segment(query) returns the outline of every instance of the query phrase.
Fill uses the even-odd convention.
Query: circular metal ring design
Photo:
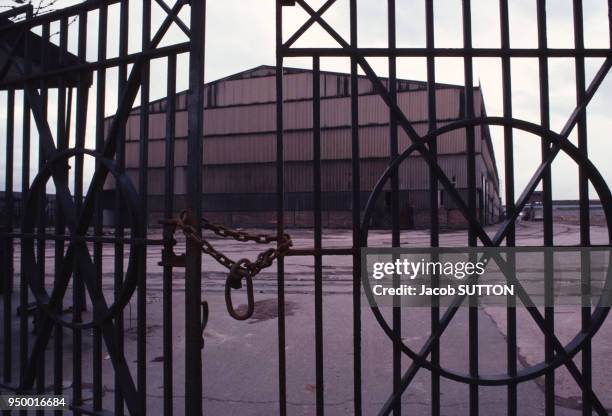
[[[24,208],[22,230],[23,234],[34,234],[35,224],[31,219],[36,217],[39,210],[38,202],[39,196],[44,190],[47,183],[59,163],[75,156],[82,156],[87,155],[95,158],[100,165],[99,169],[104,169],[112,174],[116,182],[116,188],[125,202],[131,235],[130,253],[127,268],[121,288],[116,298],[103,315],[97,317],[95,313],[93,319],[87,322],[74,322],[63,319],[57,309],[58,303],[61,299],[52,299],[45,288],[36,257],[33,238],[25,238],[22,243],[22,256],[27,280],[38,306],[52,321],[62,326],[74,329],[85,329],[99,326],[104,322],[116,316],[129,303],[137,284],[137,266],[144,253],[145,248],[141,245],[136,244],[135,240],[144,236],[144,226],[137,214],[137,193],[128,176],[118,170],[114,162],[106,158],[100,153],[86,149],[69,149],[58,153],[50,159],[38,174],[31,185]],[[62,265],[59,278],[65,282],[65,287],[61,288],[64,292],[73,271],[71,263],[74,256],[84,256],[83,250],[87,251],[86,243],[72,240],[66,252]],[[80,224],[81,219],[77,217],[77,223],[73,225],[73,230],[84,229],[83,235],[88,228],[88,224]],[[95,302],[106,302],[100,286],[98,297]],[[77,231],[77,236],[82,233]]]
[[[374,206],[384,186],[398,166],[424,143],[435,141],[442,134],[459,129],[483,125],[495,125],[509,127],[531,133],[552,144],[556,144],[580,167],[597,192],[603,208],[608,228],[608,240],[612,244],[612,194],[606,182],[592,162],[579,151],[574,145],[559,134],[535,124],[522,120],[497,117],[481,117],[450,123],[423,136],[421,144],[413,144],[395,158],[391,162],[379,179],[370,195],[365,208],[360,230],[361,240],[360,247],[367,247],[369,224]],[[418,365],[449,379],[463,383],[493,386],[508,385],[533,379],[563,365],[581,351],[587,341],[595,335],[607,317],[610,307],[603,305],[601,297],[592,314],[589,325],[564,346],[565,354],[555,353],[550,362],[541,362],[521,370],[514,376],[502,374],[472,376],[468,374],[446,369],[438,365],[434,365],[426,357],[412,350],[401,338],[396,336],[377,306],[370,307],[381,328],[392,341],[401,347],[402,352],[408,356]],[[609,266],[604,291],[612,290],[612,268]]]

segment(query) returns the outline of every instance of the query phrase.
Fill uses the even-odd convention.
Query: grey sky
[[[211,81],[262,64],[273,64],[275,60],[274,0],[209,0],[207,15],[206,80]],[[612,82],[609,75],[588,108],[589,153],[592,160],[607,180],[612,180],[612,165],[608,162],[612,149],[609,136],[612,125],[609,114],[612,103]],[[551,128],[559,132],[575,106],[574,63],[572,59],[551,59],[549,64],[550,80]],[[536,59],[513,59],[512,64],[513,104],[515,117],[539,123],[538,67]],[[421,47],[425,45],[424,0],[397,0],[397,42],[399,47]],[[359,46],[384,47],[387,43],[385,2],[378,0],[358,0]],[[500,47],[498,2],[490,0],[472,0],[473,42],[475,47]],[[435,0],[436,47],[462,47],[461,0]],[[510,0],[511,47],[536,47],[537,43],[535,0]],[[482,85],[488,115],[502,115],[501,68],[498,59],[475,59],[474,64],[474,80]],[[550,47],[573,47],[572,0],[548,0],[548,41]],[[607,0],[584,0],[585,47],[608,48]],[[540,159],[540,139],[517,131],[515,135],[516,186],[518,194],[535,169]],[[576,198],[578,190],[578,170],[570,159],[560,154],[553,165],[553,197],[557,199]],[[436,75],[438,82],[463,84],[463,66],[460,59],[437,59]],[[344,38],[348,39],[348,0],[339,0],[325,15],[326,19]],[[398,77],[425,80],[425,59],[398,59]],[[295,46],[338,46],[315,24]],[[284,35],[286,39],[308,17],[299,7],[285,9]],[[153,65],[151,95],[153,99],[165,96],[165,82],[165,62],[160,60],[161,65]],[[130,48],[136,52],[140,44],[139,1],[131,1]],[[96,57],[97,14],[91,13],[88,22],[88,60]],[[109,71],[106,115],[112,114],[116,107],[116,73]],[[500,128],[493,128],[492,132],[500,176],[503,182],[503,142]],[[348,71],[348,59],[322,59],[322,70]],[[5,94],[0,92],[0,148],[4,148]],[[186,88],[186,56],[179,60],[178,91]],[[586,66],[588,83],[603,61],[599,59],[588,59]],[[381,77],[387,75],[386,59],[371,59],[370,63]],[[95,108],[92,101],[89,108],[88,129],[88,143],[92,144]],[[117,31],[109,30],[109,57],[117,54]],[[292,59],[285,61],[287,66],[310,67],[309,59]],[[180,29],[174,28],[163,43],[182,41]],[[72,25],[69,49],[76,52],[76,25]],[[161,10],[154,4],[154,31],[161,20]],[[58,0],[58,8],[79,2],[75,0]],[[50,100],[50,121],[55,116],[55,101]],[[109,15],[112,22],[117,15],[118,7],[112,7]],[[323,0],[309,0],[314,9],[323,4]],[[4,157],[2,153],[0,163],[4,173]],[[16,185],[20,187],[20,175],[16,176]],[[17,143],[17,158],[21,155]],[[182,15],[188,21],[188,13]]]

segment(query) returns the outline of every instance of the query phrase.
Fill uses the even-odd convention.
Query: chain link
[[[183,211],[176,219],[163,222],[167,224],[170,223],[183,232],[187,239],[197,244],[201,248],[202,252],[212,257],[220,264],[229,270],[225,286],[225,298],[228,311],[233,318],[240,320],[244,320],[252,316],[254,307],[252,278],[264,269],[271,266],[276,259],[285,255],[293,245],[291,238],[287,233],[280,237],[268,234],[252,234],[242,231],[235,230],[211,223],[205,218],[201,218],[201,227],[223,238],[231,238],[239,242],[253,242],[259,244],[277,243],[277,247],[271,247],[259,253],[254,261],[247,259],[242,259],[234,261],[218,250],[207,240],[199,235],[196,228],[191,224],[189,211]],[[247,288],[247,309],[245,313],[241,313],[234,309],[230,290],[242,288],[242,279],[246,279]]]
[[[260,244],[268,244],[274,242],[278,242],[277,247],[268,249],[258,254],[256,260],[243,262],[241,266],[250,272],[251,277],[255,276],[263,269],[271,266],[276,259],[286,254],[293,245],[291,238],[288,234],[284,234],[280,239],[277,235],[265,234],[253,234],[242,231],[230,229],[220,225],[213,224],[203,217],[201,223],[202,228],[208,230],[221,237],[226,238],[231,238],[240,242],[254,242]],[[236,262],[218,250],[207,240],[199,235],[195,227],[186,222],[188,213],[184,210],[176,221],[177,228],[181,230],[187,238],[196,243],[201,247],[202,252],[212,257],[220,264],[231,271]]]

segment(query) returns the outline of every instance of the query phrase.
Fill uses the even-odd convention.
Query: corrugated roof
[[[262,65],[246,70],[230,76],[213,81],[210,84],[227,80],[251,78],[259,76],[273,76],[276,72],[276,67],[269,65]],[[284,74],[301,73],[312,73],[311,69],[291,67],[287,67],[283,67]],[[435,84],[437,88],[465,88],[461,85],[455,84],[441,83],[437,83]],[[420,85],[424,88],[428,86],[426,81],[413,80],[401,78],[398,78],[397,81],[404,81]],[[321,70],[320,73],[323,74],[346,76],[351,74],[342,72]],[[259,75],[263,70],[271,71],[268,75]],[[357,75],[358,78],[363,79],[368,79],[367,75]],[[387,81],[388,77],[379,77],[380,80]],[[474,89],[479,89],[479,87],[474,87]]]

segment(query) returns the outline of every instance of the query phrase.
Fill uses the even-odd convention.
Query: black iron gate
[[[202,415],[202,333],[205,317],[201,295],[201,247],[196,241],[202,223],[187,224],[196,237],[188,241],[185,258],[171,257],[175,222],[166,224],[162,238],[148,236],[148,141],[151,61],[162,62],[167,67],[164,213],[167,218],[175,216],[173,165],[178,58],[189,53],[188,92],[188,138],[187,206],[195,219],[202,213],[202,158],[205,2],[179,0],[171,7],[162,0],[135,2],[143,7],[132,17],[128,0],[98,0],[36,17],[29,5],[0,14],[0,87],[6,99],[5,186],[0,238],[3,305],[2,322],[2,391],[45,394],[50,380],[55,394],[69,394],[75,414],[146,413],[147,404],[147,246],[157,245],[169,256],[163,259],[163,414],[172,415],[174,398],[172,288],[173,266],[185,267],[185,414]],[[515,245],[515,221],[539,183],[544,185],[544,246],[553,246],[550,164],[562,150],[580,166],[580,245],[590,246],[588,182],[594,184],[609,223],[612,218],[612,196],[603,178],[588,159],[585,109],[612,66],[611,49],[586,49],[583,44],[582,1],[574,0],[575,49],[551,49],[546,45],[546,2],[538,0],[538,48],[522,49],[510,47],[507,0],[500,0],[501,48],[473,48],[470,1],[463,0],[463,48],[437,48],[434,43],[433,1],[426,0],[426,48],[400,48],[396,46],[395,0],[388,0],[388,48],[359,48],[357,36],[357,0],[350,0],[350,40],[343,39],[322,17],[337,0],[328,0],[316,11],[304,0],[276,0],[277,236],[269,240],[284,243],[283,106],[283,59],[291,57],[312,57],[313,77],[313,175],[314,247],[289,250],[287,256],[308,256],[314,258],[316,413],[325,413],[323,314],[323,261],[325,256],[351,256],[353,268],[352,298],[354,414],[363,414],[362,385],[362,307],[359,248],[366,246],[371,209],[386,183],[391,182],[392,246],[400,246],[399,182],[396,168],[412,153],[420,153],[430,169],[430,246],[440,245],[437,209],[440,185],[469,222],[468,246]],[[401,397],[421,368],[431,370],[431,414],[440,415],[441,377],[470,385],[470,414],[479,414],[479,386],[507,386],[507,415],[518,415],[517,385],[544,375],[547,414],[555,413],[555,369],[565,365],[581,390],[583,414],[608,414],[591,386],[591,339],[609,312],[606,307],[582,310],[582,332],[564,347],[554,334],[554,310],[546,308],[543,315],[534,307],[528,311],[545,337],[545,362],[522,370],[517,365],[516,309],[508,308],[507,373],[487,376],[479,371],[479,341],[477,308],[469,309],[469,373],[451,373],[440,365],[440,340],[463,298],[447,310],[431,308],[431,334],[420,351],[413,351],[401,340],[401,309],[394,308],[391,325],[375,307],[372,312],[393,343],[393,389],[380,413],[401,414]],[[336,249],[322,247],[320,64],[324,57],[345,57],[351,63],[350,92],[352,140],[352,247]],[[363,71],[389,109],[390,134],[389,165],[364,207],[360,198],[360,173],[358,71]],[[492,237],[487,234],[478,220],[474,130],[480,125],[498,125],[504,128],[506,218]],[[427,59],[428,134],[420,136],[397,104],[397,58],[420,57]],[[436,124],[435,65],[438,57],[463,58],[465,78],[465,120],[440,127]],[[561,133],[550,131],[547,60],[555,56],[575,59],[577,104]],[[512,118],[511,58],[531,57],[539,60],[541,126]],[[473,58],[498,57],[502,64],[504,116],[476,118],[473,113]],[[437,162],[436,137],[456,129],[466,130],[468,186],[467,198],[462,197]],[[542,138],[542,163],[517,199],[514,188],[513,130],[528,131]],[[287,383],[285,299],[285,261],[278,257],[278,356],[279,414],[287,415]],[[125,173],[125,124],[140,93],[139,173],[136,187]],[[314,23],[319,25],[339,44],[338,48],[298,48],[293,45]],[[301,7],[310,17],[289,39],[283,39],[283,7]],[[114,392],[111,407],[103,400],[104,350],[112,364]],[[109,294],[102,281],[104,244],[113,246],[113,283]],[[369,64],[368,57],[388,58],[389,80],[385,86]],[[606,58],[590,85],[585,82],[585,58]],[[136,292],[136,327],[125,328],[125,309]],[[82,344],[91,339],[91,373],[84,377]],[[114,212],[114,232],[104,235],[103,211]],[[128,41],[137,20],[142,37],[137,53]],[[400,153],[397,130],[404,130],[414,144]],[[171,27],[183,34],[184,42],[168,42],[165,36]],[[118,28],[117,55],[109,51],[109,32]],[[93,122],[86,114],[92,88],[96,90]],[[151,5],[164,13],[154,34]],[[104,123],[111,98],[118,104],[110,122]],[[95,43],[89,43],[87,26],[98,25]],[[70,53],[69,30],[77,31],[75,53]],[[180,10],[190,8],[190,25],[179,18]],[[567,138],[575,127],[579,135],[577,148]],[[402,373],[402,355],[412,358],[412,365]],[[82,393],[91,378],[91,402]],[[126,348],[133,348],[134,363],[126,361]],[[64,343],[67,331],[73,336],[70,351]],[[134,334],[134,347],[124,343],[131,330]],[[52,121],[49,103],[53,100],[57,120]],[[66,357],[70,357],[71,374],[65,374]],[[30,160],[39,153],[37,168],[33,169]],[[114,184],[114,194],[106,193],[108,183]],[[17,171],[22,187],[14,186]],[[581,366],[572,360],[580,352]],[[54,256],[45,255],[52,244]],[[95,46],[96,58],[87,54]],[[93,168],[88,176],[86,159]]]
[[[202,120],[204,73],[204,1],[177,0],[171,6],[162,0],[134,2],[114,0],[94,0],[38,16],[30,4],[0,13],[0,90],[5,91],[6,157],[1,246],[1,265],[3,304],[2,367],[1,388],[4,393],[66,395],[75,414],[146,413],[147,377],[147,245],[172,245],[172,239],[149,237],[147,229],[149,106],[152,64],[165,67],[168,103],[166,147],[172,150],[174,143],[175,93],[177,82],[188,80],[190,91],[188,96],[189,198],[187,206],[196,216],[201,212]],[[186,266],[186,346],[185,407],[190,414],[201,414],[201,338],[200,251],[192,252]],[[173,401],[172,284],[172,267],[164,267],[163,332],[163,400],[165,414],[172,414]],[[126,124],[138,95],[140,102],[138,191],[125,172],[126,148]],[[165,214],[173,217],[174,161],[171,151],[166,152]],[[124,311],[135,291],[136,327],[126,328]],[[103,246],[112,247],[111,278],[103,280]],[[103,233],[103,211],[115,218],[113,233]],[[103,402],[103,380],[114,386],[113,400]],[[89,91],[94,93],[93,117],[88,116]],[[135,362],[126,361],[126,348],[135,348]],[[181,74],[177,60],[188,57]],[[141,35],[139,42],[129,42],[135,33]],[[126,336],[134,336],[135,344],[125,342]],[[15,187],[15,177],[21,178],[21,188]],[[91,365],[83,365],[84,357],[91,357]],[[31,166],[31,159],[38,160],[38,167]],[[65,342],[71,332],[72,346]],[[112,365],[103,371],[106,359]],[[186,12],[191,22],[183,21]]]
[[[607,184],[588,158],[586,108],[612,66],[611,48],[584,48],[583,1],[573,0],[573,28],[575,48],[551,49],[547,45],[546,0],[537,0],[538,47],[531,49],[510,47],[509,0],[499,0],[501,48],[477,48],[472,45],[472,13],[470,0],[462,0],[463,48],[438,48],[434,41],[434,0],[425,0],[426,47],[402,48],[396,46],[396,7],[406,7],[393,0],[382,2],[376,6],[387,10],[388,47],[359,47],[357,35],[358,0],[349,1],[350,39],[345,39],[325,20],[324,15],[337,1],[327,0],[316,10],[305,0],[278,0],[276,13],[277,87],[278,139],[277,143],[278,209],[279,234],[283,232],[283,94],[282,71],[284,58],[307,57],[312,58],[313,78],[313,124],[315,248],[311,250],[297,250],[292,254],[313,256],[315,264],[316,414],[324,414],[325,401],[322,294],[322,258],[331,255],[350,255],[353,259],[353,352],[354,414],[364,414],[362,387],[362,299],[360,293],[360,248],[368,245],[368,228],[375,204],[386,184],[391,191],[392,246],[400,247],[400,226],[398,168],[411,154],[416,153],[426,161],[430,172],[430,243],[432,247],[440,246],[440,226],[438,222],[438,192],[440,187],[456,205],[469,225],[466,246],[515,246],[515,222],[538,185],[542,183],[544,217],[542,246],[554,246],[550,164],[562,150],[580,167],[580,244],[586,246],[591,245],[590,233],[588,183],[593,184],[602,203],[608,226],[608,240],[612,235],[612,198]],[[465,299],[461,296],[446,311],[432,306],[430,334],[420,351],[414,351],[403,341],[401,331],[401,308],[394,307],[390,323],[375,306],[371,311],[393,344],[392,390],[379,414],[402,414],[401,397],[423,367],[431,372],[431,415],[441,415],[441,377],[469,385],[469,407],[471,415],[479,414],[479,387],[484,386],[507,386],[507,409],[499,414],[520,415],[517,391],[519,383],[541,376],[545,377],[545,414],[555,414],[555,368],[565,366],[582,392],[581,405],[584,414],[608,414],[592,387],[591,338],[607,316],[608,307],[582,308],[582,331],[564,347],[554,333],[554,308],[546,307],[543,315],[535,306],[526,309],[544,336],[545,361],[528,368],[519,369],[517,350],[517,316],[514,307],[507,308],[507,373],[488,375],[479,371],[479,328],[477,307],[469,307],[469,372],[464,374],[445,369],[440,363],[440,338]],[[320,60],[330,57],[350,59],[350,100],[352,131],[352,216],[353,246],[351,250],[321,248],[321,153]],[[358,70],[365,74],[389,110],[389,165],[363,208],[360,199],[360,163]],[[475,128],[484,125],[503,126],[506,216],[492,237],[478,220],[475,151]],[[426,59],[427,82],[428,133],[420,136],[397,104],[397,59],[406,57],[417,57]],[[442,126],[437,124],[435,82],[436,57],[460,57],[463,62],[465,119]],[[548,60],[557,56],[575,60],[577,103],[561,132],[550,131],[550,114]],[[541,125],[513,118],[511,58],[536,58],[539,64]],[[481,57],[500,58],[502,71],[503,117],[474,117],[473,60]],[[458,129],[465,131],[468,187],[467,198],[461,195],[438,163],[436,139],[443,134]],[[523,192],[515,194],[513,131],[527,131],[541,138],[541,162]],[[280,412],[287,415],[284,321],[282,312],[279,316]],[[336,47],[295,47],[296,43],[312,25],[317,25],[336,42]],[[300,8],[309,18],[287,38],[283,38],[283,15],[288,6]],[[388,83],[383,82],[368,63],[368,58],[385,58],[388,62]],[[585,80],[585,58],[606,58],[588,86]],[[398,129],[403,130],[413,144],[399,154]],[[279,266],[279,306],[283,312],[283,262]],[[576,127],[579,146],[574,146],[567,138]],[[408,371],[402,372],[402,355],[412,359]],[[580,366],[572,358],[581,352]]]

